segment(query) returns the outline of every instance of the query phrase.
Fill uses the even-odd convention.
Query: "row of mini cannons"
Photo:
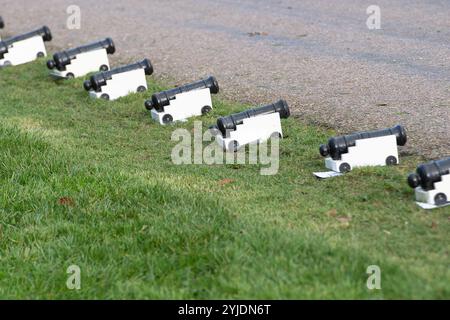
[[[52,59],[46,62],[51,76],[61,79],[69,79],[83,77],[90,73],[96,72],[89,79],[84,82],[84,87],[92,97],[108,100],[114,100],[132,93],[147,91],[146,75],[152,75],[153,67],[149,59],[145,59],[136,63],[116,68],[111,70],[108,55],[114,54],[116,50],[114,43],[110,37],[100,41],[54,53]],[[194,116],[206,114],[212,110],[212,103],[211,94],[219,93],[219,86],[217,81],[213,76],[205,79],[169,90],[154,94],[145,104],[146,108],[151,111],[152,117],[163,125],[176,121],[182,121]],[[0,66],[12,66],[27,63],[47,55],[44,43],[53,39],[50,29],[45,26],[36,30],[0,41]]]
[[[55,53],[47,63],[51,76],[60,79],[69,79],[83,77],[90,73],[96,72],[84,83],[84,87],[92,97],[110,100],[114,100],[132,93],[145,91],[148,89],[146,75],[153,74],[153,67],[149,59],[145,59],[136,63],[116,68],[111,70],[108,55],[114,54],[116,50],[114,43],[110,37],[106,39]],[[212,77],[162,93],[152,96],[153,104],[146,103],[147,108],[153,109],[152,116],[163,125],[175,121],[182,120],[211,111],[212,105],[210,94],[218,93],[219,89],[217,81]],[[47,55],[45,43],[52,40],[51,30],[45,26],[44,27],[13,37],[0,41],[0,67],[20,65],[30,62]],[[0,26],[5,26],[2,19]]]
[[[147,59],[136,63],[110,70],[108,55],[115,52],[114,42],[108,37],[107,39],[75,48],[55,53],[47,65],[54,77],[63,78],[73,78],[80,77],[92,72],[99,71],[84,82],[84,87],[92,97],[113,100],[134,92],[141,92],[147,90],[146,76],[153,73],[152,63]],[[325,157],[325,166],[335,172],[346,173],[357,167],[395,165],[399,163],[398,146],[404,146],[407,141],[406,131],[402,126],[398,125],[392,128],[355,133],[331,138],[328,142],[320,147],[320,154]],[[282,137],[281,119],[290,117],[289,105],[283,99],[275,103],[219,118],[216,125],[210,127],[220,145],[227,151],[236,151],[247,144],[264,142],[275,136]],[[144,105],[151,113],[153,119],[164,125],[177,121],[181,121],[210,112],[213,108],[211,95],[220,92],[217,80],[212,76],[199,81],[154,94]],[[416,191],[416,199],[421,202],[437,205],[447,204],[450,198],[450,157],[421,165],[417,168],[417,172],[409,176],[408,183]],[[0,66],[22,64],[46,55],[44,42],[52,39],[50,30],[45,26],[39,29],[0,42]],[[0,27],[4,26],[3,20],[0,19]]]
[[[325,166],[333,171],[341,173],[346,173],[357,167],[398,165],[399,160],[398,146],[404,146],[407,141],[407,135],[403,126],[399,125],[393,127],[379,130],[359,132],[330,138],[327,143],[320,146],[320,153],[325,159]],[[415,189],[415,195],[418,202],[439,206],[448,204],[450,199],[450,157],[422,164],[417,167],[416,172],[409,175],[407,180],[410,187]]]
[[[151,75],[153,71],[153,66],[147,58],[139,62],[111,70],[108,55],[114,54],[116,50],[114,42],[110,37],[106,39],[85,45],[58,52],[53,55],[52,60],[47,61],[47,67],[51,70],[50,73],[53,77],[61,79],[69,79],[83,77],[90,73],[99,72],[91,77],[84,85],[92,97],[114,100],[132,93],[147,91],[146,75]],[[45,43],[52,40],[51,30],[45,26],[44,27],[0,41],[0,67],[20,65],[30,62],[47,55]]]

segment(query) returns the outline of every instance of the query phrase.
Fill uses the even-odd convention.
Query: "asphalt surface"
[[[450,0],[398,0],[394,1],[320,0],[248,0],[242,1],[182,0],[160,1],[131,0],[127,1],[47,0],[36,1],[2,0],[1,14],[7,24],[2,33],[11,35],[47,24],[55,36],[50,46],[51,50],[74,46],[109,36],[116,42],[117,52],[112,59],[113,65],[149,57],[155,66],[155,76],[163,78],[171,84],[178,84],[212,74],[218,78],[222,95],[232,100],[254,104],[270,103],[282,97],[287,100],[299,121],[333,127],[341,133],[392,126],[398,123],[406,126],[410,137],[406,148],[402,148],[402,153],[418,153],[428,158],[450,156]],[[367,15],[366,8],[375,2],[381,9],[381,30],[369,30],[366,25]],[[67,6],[77,4],[81,9],[81,30],[67,30]]]

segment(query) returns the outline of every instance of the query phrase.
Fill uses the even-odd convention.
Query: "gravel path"
[[[160,1],[130,0],[126,1],[48,0],[35,1],[4,0],[0,14],[6,22],[4,33],[13,34],[46,24],[52,29],[54,36],[52,48],[64,48],[109,36],[114,39],[118,50],[113,59],[114,64],[147,57],[152,60],[157,75],[173,83],[194,80],[212,73],[219,79],[223,95],[234,100],[253,104],[268,103],[282,97],[287,99],[299,120],[333,127],[342,133],[354,130],[382,128],[400,123],[408,128],[410,140],[403,153],[416,152],[429,158],[450,155],[450,2],[446,0],[417,0],[375,1],[381,8],[382,30],[369,30],[366,25],[366,9],[374,1],[342,0],[338,1],[316,0],[256,0],[234,1],[182,0]],[[66,30],[66,7],[71,4],[80,5],[82,15],[81,30]]]

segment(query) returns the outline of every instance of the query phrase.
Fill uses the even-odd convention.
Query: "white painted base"
[[[441,181],[435,183],[434,185],[435,189],[427,191],[423,190],[420,186],[415,189],[415,196],[417,202],[424,203],[432,205],[435,205],[435,198],[437,194],[442,193],[447,196],[447,201],[450,202],[450,174],[441,177]]]
[[[425,210],[430,210],[434,209],[441,208],[448,206],[450,206],[450,202],[446,203],[448,204],[441,205],[437,206],[439,205],[430,204],[421,202],[416,202],[417,205],[421,208]]]
[[[321,179],[327,179],[340,176],[344,174],[338,172],[332,171],[328,171],[326,172],[314,172],[313,175],[318,178]]]
[[[73,74],[74,78],[82,77],[89,73],[94,72],[100,71],[101,66],[106,65],[109,71],[110,67],[107,54],[106,49],[101,49],[79,54],[77,54],[76,59],[72,59],[71,63],[67,65],[65,71],[61,71],[54,69],[50,71],[50,75],[56,78],[66,78],[69,73]]]
[[[243,123],[237,126],[236,130],[230,131],[227,137],[225,139],[220,132],[216,137],[216,140],[223,149],[227,151],[235,151],[241,147],[251,143],[261,143],[266,141],[274,134],[278,134],[281,139],[282,135],[282,130],[280,116],[278,112],[275,113],[263,115],[246,119],[243,120]]]
[[[42,36],[36,36],[31,38],[16,42],[8,49],[8,53],[4,54],[4,58],[0,60],[0,66],[13,65],[13,66],[27,63],[33,61],[37,59],[40,53],[43,57],[47,55],[46,49],[44,43]]]
[[[175,99],[170,101],[170,105],[164,107],[164,112],[158,112],[154,109],[152,109],[151,114],[153,119],[164,125],[164,116],[169,115],[173,118],[173,121],[182,121],[194,116],[198,116],[202,115],[202,108],[206,106],[212,107],[212,101],[209,87],[204,89],[196,90],[183,93],[176,95]]]
[[[341,164],[346,163],[350,164],[350,170],[357,167],[374,166],[386,166],[386,160],[389,156],[393,156],[397,159],[397,163],[399,163],[398,149],[395,135],[386,136],[366,139],[356,140],[355,146],[347,148],[349,152],[341,155],[341,160],[334,160],[330,157],[325,159],[325,166],[330,169],[336,172],[341,172],[340,168]]]
[[[137,69],[131,71],[112,75],[112,79],[107,81],[107,85],[101,87],[101,91],[97,92],[92,90],[89,93],[91,97],[98,98],[105,98],[104,94],[108,96],[108,100],[115,100],[121,97],[127,96],[129,94],[138,92],[138,89],[143,91],[147,91],[147,85],[145,73],[145,69]]]

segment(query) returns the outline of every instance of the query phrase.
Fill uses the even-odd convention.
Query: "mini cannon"
[[[216,141],[222,146],[225,151],[232,151],[236,152],[242,146],[252,143],[261,143],[275,136],[282,138],[282,134],[281,119],[290,117],[290,111],[287,102],[283,100],[279,100],[278,102],[248,110],[242,112],[219,118],[216,125],[209,128],[216,132]]]
[[[407,141],[407,137],[405,129],[402,126],[398,125],[394,127],[386,129],[373,131],[359,132],[347,135],[330,138],[327,144],[320,146],[320,154],[326,158],[325,163],[326,167],[334,171],[343,173],[351,171],[354,167],[371,166],[395,165],[399,163],[398,150],[398,146],[404,146]]]
[[[106,100],[114,100],[132,93],[139,92],[143,92],[147,90],[147,86],[146,75],[151,75],[153,72],[153,67],[149,59],[144,59],[143,61],[121,67],[108,71],[98,73],[90,77],[90,79],[84,82],[84,87],[86,91],[89,91],[90,96],[96,98],[102,98]]]
[[[51,70],[50,74],[56,78],[65,78],[69,79],[84,76],[90,72],[103,71],[108,71],[110,67],[108,58],[108,54],[115,54],[115,46],[113,41],[110,37],[94,43],[55,53],[52,60],[47,61],[47,67]]]
[[[38,58],[46,56],[46,50],[44,42],[51,41],[52,37],[51,30],[45,26],[42,28],[4,40],[0,42],[0,67],[7,66],[24,64],[35,60]]]
[[[151,111],[152,118],[157,121],[162,125],[170,123],[174,121],[182,121],[194,116],[204,115],[212,110],[212,103],[211,94],[217,94],[219,91],[219,86],[215,77],[211,76],[202,80],[189,84],[165,91],[153,94],[151,98],[145,102],[146,109]]]
[[[450,200],[450,157],[443,159],[422,164],[417,167],[416,172],[409,175],[408,179],[408,183],[410,187],[415,189],[416,201],[438,206],[447,204]]]

